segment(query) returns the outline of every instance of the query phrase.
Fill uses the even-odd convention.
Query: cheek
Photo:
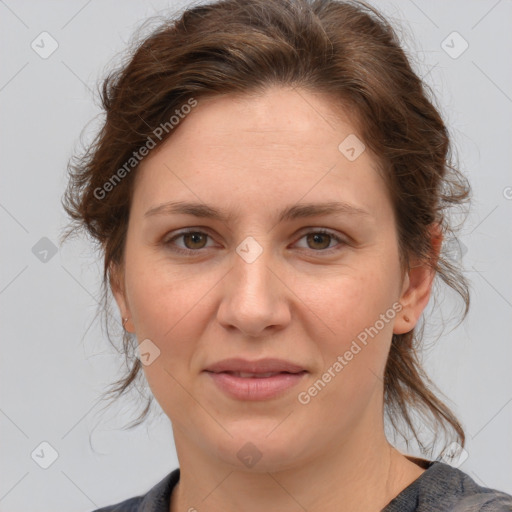
[[[203,273],[199,276],[185,266],[171,265],[160,258],[153,258],[132,252],[131,257],[126,262],[126,281],[129,303],[139,344],[148,338],[156,346],[159,352],[153,364],[143,367],[149,384],[158,400],[179,397],[181,388],[178,383],[185,383],[193,371],[192,364],[207,320],[213,313],[208,308],[208,292],[212,291],[222,276],[215,273]]]
[[[338,411],[362,407],[370,397],[377,386],[381,384],[392,337],[393,323],[399,307],[396,302],[396,276],[390,264],[386,270],[386,259],[380,262],[376,260],[346,272],[334,271],[332,276],[328,279],[306,281],[302,294],[309,288],[307,306],[315,315],[316,320],[307,336],[316,342],[323,366],[320,376],[316,376],[309,384],[314,384],[319,377],[322,382],[318,382],[312,393],[318,388],[319,406],[324,400],[328,402],[328,407]]]
[[[180,271],[164,274],[160,264],[158,269],[146,265],[140,268],[139,272],[133,267],[132,279],[129,283],[130,305],[133,315],[135,327],[139,343],[148,343],[142,340],[149,339],[157,349],[157,356],[151,364],[142,367],[149,386],[156,400],[165,412],[187,411],[195,405],[189,395],[191,366],[200,334],[201,324],[199,318],[204,312],[204,306],[201,301],[208,289],[203,281],[199,282],[191,277],[185,279]],[[191,422],[186,415],[180,422]]]
[[[379,407],[385,367],[392,335],[394,310],[385,289],[377,280],[368,276],[360,279],[341,279],[336,283],[342,291],[338,293],[331,290],[327,306],[317,311],[326,311],[322,319],[334,330],[327,335],[312,337],[316,342],[322,363],[322,367],[319,373],[311,377],[300,390],[299,403],[304,404],[304,414],[321,424],[325,423],[325,416],[327,410],[330,422],[323,427],[334,435],[338,428],[347,428],[362,415],[372,402]],[[316,310],[323,302],[318,302],[316,306],[311,304],[311,309]],[[380,315],[388,313],[383,321]]]
[[[376,263],[355,268],[339,270],[335,268],[330,275],[324,275],[320,280],[318,276],[304,277],[300,288],[296,288],[297,295],[307,298],[303,303],[314,314],[316,329],[320,328],[323,338],[335,347],[340,348],[367,328],[371,327],[380,319],[382,314],[388,313],[387,321],[384,326],[379,322],[378,329],[387,335],[392,329],[392,324],[389,320],[393,318],[394,312],[392,305],[397,299],[397,288],[396,277],[391,269],[379,268]]]
[[[167,335],[172,336],[175,330],[187,321],[187,315],[200,300],[205,291],[207,280],[195,278],[193,271],[188,271],[186,265],[171,264],[165,257],[146,248],[133,245],[127,247],[126,270],[126,281],[129,304],[138,336],[158,339],[163,342]]]

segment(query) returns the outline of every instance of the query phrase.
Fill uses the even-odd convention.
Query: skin
[[[383,375],[393,333],[409,332],[416,324],[429,299],[434,274],[427,266],[413,260],[405,275],[400,267],[395,217],[375,158],[367,148],[355,161],[349,161],[337,147],[350,134],[358,134],[347,115],[334,114],[331,98],[302,90],[274,87],[259,95],[203,97],[163,145],[149,153],[137,170],[123,265],[112,269],[112,289],[127,329],[141,341],[149,338],[161,353],[144,371],[151,390],[172,423],[181,476],[171,500],[170,512],[194,510],[213,512],[230,510],[292,512],[296,511],[378,511],[425,471],[386,442],[383,420]],[[308,371],[301,384],[279,396],[265,401],[238,401],[222,393],[202,370],[209,364],[234,356],[253,360],[268,357],[284,358],[302,366]],[[348,349],[355,337],[399,301],[403,309],[305,406],[297,400],[299,392],[307,390]],[[366,210],[367,214],[322,215],[277,223],[277,214],[288,205],[341,200]],[[180,214],[144,216],[147,210],[171,200],[202,202],[224,209],[239,217],[226,222]],[[251,235],[263,251],[251,264],[238,255],[236,248]],[[246,467],[236,455],[250,441],[263,456],[252,468]],[[198,239],[183,236],[168,242],[182,228],[192,228],[208,235]],[[323,228],[340,237],[342,242],[328,236],[316,239],[305,235]],[[189,256],[173,252],[172,247],[193,251]]]

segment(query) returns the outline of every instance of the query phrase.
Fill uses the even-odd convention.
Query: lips
[[[308,372],[301,365],[281,359],[264,359],[253,361],[237,358],[233,358],[220,361],[207,367],[204,372],[211,380],[224,394],[233,399],[247,401],[259,401],[279,398],[289,391],[301,381]]]

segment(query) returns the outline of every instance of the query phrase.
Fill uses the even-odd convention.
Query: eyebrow
[[[278,222],[288,221],[296,219],[312,217],[321,215],[338,214],[343,214],[367,216],[371,216],[369,212],[357,206],[344,202],[336,202],[314,203],[307,203],[291,205],[285,208],[279,215]],[[207,218],[221,221],[227,223],[238,218],[239,216],[203,203],[199,203],[178,201],[170,201],[151,208],[145,212],[144,217],[146,218],[159,215],[186,214],[201,218]]]

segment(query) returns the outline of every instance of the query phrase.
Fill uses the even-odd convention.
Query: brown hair
[[[104,258],[103,286],[104,312],[107,308],[112,264],[122,264],[136,165],[127,170],[126,163],[151,138],[159,146],[173,133],[169,128],[160,140],[155,140],[155,130],[191,99],[222,94],[248,94],[260,92],[273,85],[284,85],[328,94],[355,117],[362,141],[379,158],[395,211],[402,267],[407,270],[412,255],[430,264],[440,278],[461,296],[465,305],[464,318],[469,309],[469,288],[464,276],[443,252],[435,259],[429,229],[438,222],[444,235],[454,235],[447,208],[463,204],[469,197],[469,183],[452,163],[449,134],[438,111],[428,98],[427,87],[413,70],[391,25],[378,11],[363,2],[326,0],[222,0],[210,4],[190,7],[175,18],[170,17],[132,50],[126,61],[106,77],[100,92],[102,105],[106,115],[103,126],[83,156],[73,157],[69,164],[70,180],[62,204],[73,221],[63,239],[81,228],[98,243]],[[394,335],[385,371],[384,385],[386,412],[395,431],[400,433],[399,421],[403,420],[423,449],[412,414],[418,412],[428,424],[456,434],[459,445],[464,446],[464,431],[454,414],[431,390],[433,386],[422,368],[417,353],[422,337],[417,329],[404,334]],[[129,372],[113,384],[107,394],[117,398],[136,382],[141,372],[141,362],[133,355],[133,336],[124,332],[122,344]],[[98,193],[123,165],[126,172],[101,198]],[[145,409],[133,426],[144,421],[151,404],[151,395]]]

